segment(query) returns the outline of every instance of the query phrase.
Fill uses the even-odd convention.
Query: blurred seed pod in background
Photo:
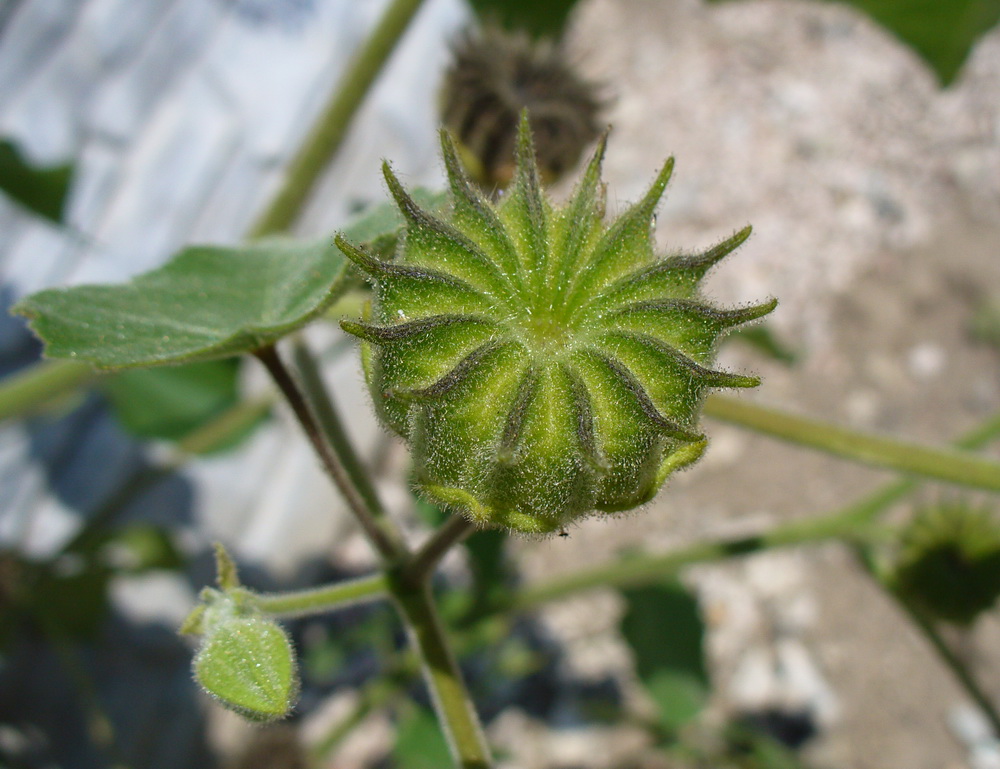
[[[909,525],[903,531],[895,574],[896,587],[903,597],[932,616],[961,625],[971,624],[979,614],[992,608],[1000,594],[1000,523],[993,511],[983,508],[974,508],[961,501],[938,503],[918,511]]]
[[[600,134],[600,113],[606,102],[596,86],[577,75],[559,44],[548,41],[532,41],[525,32],[507,32],[493,25],[466,31],[453,47],[453,61],[445,76],[441,97],[442,122],[458,140],[462,159],[474,180],[487,189],[507,187],[514,175],[513,161],[520,112],[528,109],[542,181],[551,184],[577,164],[583,152]]]

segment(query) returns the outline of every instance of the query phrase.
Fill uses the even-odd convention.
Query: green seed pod
[[[972,508],[962,503],[947,503],[928,507],[918,512],[903,533],[894,578],[897,588],[903,596],[931,615],[961,625],[971,624],[981,612],[989,610],[1000,596],[1000,526],[990,510]]]
[[[704,303],[697,290],[704,274],[750,235],[749,227],[702,254],[660,257],[653,252],[652,219],[674,163],[668,161],[645,196],[608,227],[604,221],[604,187],[600,180],[604,138],[567,206],[555,207],[542,193],[526,114],[521,116],[513,185],[495,207],[475,190],[461,168],[452,139],[442,131],[442,147],[453,200],[449,219],[441,220],[418,208],[386,164],[384,178],[407,223],[396,261],[385,262],[338,236],[337,244],[371,281],[375,290],[370,315],[364,322],[342,321],[343,329],[361,338],[366,376],[380,419],[407,440],[413,453],[415,481],[424,494],[481,524],[531,533],[549,533],[588,513],[629,510],[650,500],[671,472],[699,458],[706,443],[696,426],[701,401],[709,387],[755,387],[758,378],[710,369],[719,338],[730,329],[771,312],[776,301],[738,309],[719,309]]]

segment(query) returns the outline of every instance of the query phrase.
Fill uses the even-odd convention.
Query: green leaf
[[[1000,20],[1000,0],[845,0],[850,4],[867,14],[914,50],[934,71],[941,85],[947,85],[953,81],[964,63],[974,43]]]
[[[621,632],[633,650],[639,679],[659,708],[661,724],[672,733],[698,715],[707,702],[710,686],[703,650],[704,628],[696,600],[680,583],[672,582],[622,591],[628,607],[621,623]]]
[[[396,742],[392,751],[396,769],[439,769],[453,765],[447,743],[433,714],[422,708],[416,708],[398,725]]]
[[[296,671],[291,646],[283,630],[273,621],[258,617],[246,618],[230,618],[218,624],[210,633],[194,660],[195,677],[202,686],[229,708],[252,720],[269,721],[284,717],[291,709],[298,687]]]
[[[943,86],[953,81],[967,57],[974,43],[1000,20],[1000,0],[847,0],[853,5],[868,14],[916,51],[934,71]]]
[[[175,364],[228,357],[266,347],[319,315],[345,289],[344,258],[330,240],[302,244],[284,240],[267,240],[239,248],[200,246],[186,248],[164,266],[119,285],[86,286],[41,291],[16,304],[13,311],[30,317],[33,330],[45,341],[47,357],[81,359],[103,368],[124,368]]]
[[[70,164],[42,167],[33,166],[27,161],[13,142],[6,140],[0,140],[0,188],[16,201],[31,211],[58,224],[62,221],[64,206],[71,180],[73,168]]]
[[[576,0],[550,0],[541,3],[536,0],[470,0],[473,9],[485,22],[498,22],[507,29],[526,31],[534,37],[549,37],[558,38],[561,34]]]
[[[122,426],[137,437],[165,440],[179,440],[235,405],[239,399],[238,384],[239,359],[232,358],[222,360],[198,362],[181,366],[152,369],[136,369],[123,371],[119,376],[105,380],[105,390]]]

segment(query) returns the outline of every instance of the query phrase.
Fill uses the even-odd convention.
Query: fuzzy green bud
[[[221,545],[216,545],[217,581],[220,589],[204,588],[198,604],[179,629],[182,634],[203,636],[193,660],[193,670],[196,681],[222,705],[253,721],[265,722],[283,718],[288,715],[298,694],[299,683],[294,654],[290,640],[279,624],[258,609],[255,594],[240,586],[235,564]]]
[[[697,424],[701,401],[710,387],[755,387],[758,378],[711,369],[718,342],[728,330],[771,312],[775,301],[737,309],[719,309],[704,302],[698,286],[707,271],[748,237],[749,227],[702,254],[661,257],[654,252],[651,223],[674,164],[669,159],[644,197],[609,225],[604,222],[605,202],[600,172],[606,137],[602,139],[571,199],[563,208],[553,205],[542,192],[526,114],[521,116],[514,182],[495,206],[472,186],[461,167],[453,141],[442,131],[442,146],[452,199],[450,215],[441,220],[418,207],[386,164],[384,178],[407,223],[395,261],[384,261],[339,237],[336,243],[374,285],[370,316],[363,322],[343,321],[343,329],[361,338],[366,377],[381,420],[410,443],[416,484],[424,494],[481,524],[531,533],[553,532],[587,513],[624,511],[649,502],[671,472],[699,458],[706,444]]]

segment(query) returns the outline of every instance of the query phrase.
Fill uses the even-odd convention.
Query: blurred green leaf
[[[87,360],[102,368],[124,368],[173,364],[223,358],[265,347],[311,321],[339,296],[345,285],[343,256],[330,239],[306,244],[273,239],[238,248],[199,246],[186,248],[164,266],[119,285],[100,285],[48,290],[27,297],[16,305],[13,311],[30,317],[33,330],[46,342],[46,356]]]
[[[0,188],[12,198],[29,210],[56,223],[62,222],[65,201],[69,188],[73,171],[72,165],[68,164],[45,167],[36,167],[28,162],[14,143],[6,139],[0,141]]]
[[[915,51],[933,69],[942,87],[950,84],[959,72],[975,42],[1000,21],[1000,0],[841,0],[867,14]],[[716,3],[723,0],[709,0]]]
[[[621,632],[633,651],[639,679],[660,710],[661,724],[671,733],[700,713],[708,699],[710,687],[703,651],[704,627],[696,600],[678,581],[664,584],[641,587],[623,591],[627,607],[620,626]]]
[[[72,553],[66,553],[50,561],[31,564],[30,592],[26,597],[30,604],[27,609],[42,620],[46,633],[56,637],[76,639],[90,638],[95,636],[106,614],[108,605],[107,587],[112,574],[111,569],[96,559]]]
[[[396,769],[442,769],[453,765],[447,743],[433,714],[420,707],[416,707],[398,724],[396,741],[392,753]]]
[[[118,376],[105,380],[105,390],[122,426],[132,434],[144,438],[167,440],[178,440],[234,406],[238,400],[238,358],[193,363],[182,366],[127,370]]]
[[[547,0],[543,2],[536,0],[470,0],[473,10],[486,22],[496,22],[508,29],[526,31],[534,37],[545,37],[558,38],[564,29],[570,12],[577,0]]]
[[[735,341],[744,343],[774,360],[787,365],[794,365],[798,360],[800,354],[775,335],[767,324],[759,324],[754,326],[735,330],[727,337],[726,341]]]
[[[953,81],[966,59],[974,43],[1000,20],[1000,0],[847,0],[850,4],[865,12],[915,50],[934,71],[942,85],[947,85]]]

